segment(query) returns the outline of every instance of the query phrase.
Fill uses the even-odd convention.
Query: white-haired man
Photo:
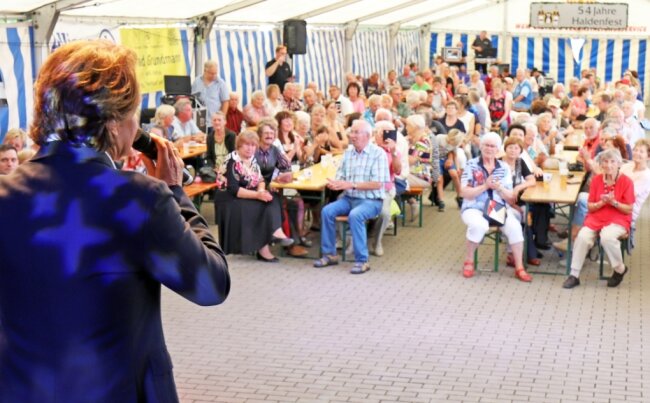
[[[196,78],[192,86],[192,94],[198,94],[199,101],[206,106],[207,112],[207,116],[211,117],[214,113],[220,111],[227,114],[229,95],[229,88],[225,81],[218,76],[218,63],[212,59],[204,63],[203,74]],[[208,127],[211,127],[211,122],[208,120]]]
[[[329,204],[323,208],[321,218],[321,249],[323,257],[314,263],[314,267],[321,268],[338,264],[338,258],[336,254],[336,217],[347,215],[353,241],[355,264],[351,270],[351,274],[362,274],[369,270],[366,225],[366,221],[377,216],[381,211],[383,200],[386,196],[384,186],[390,181],[387,157],[385,151],[378,146],[369,142],[372,129],[369,123],[363,120],[355,120],[352,126],[350,134],[350,142],[352,146],[346,150],[336,174],[336,178],[328,181],[328,188],[335,191],[344,191],[343,196],[335,202]]]

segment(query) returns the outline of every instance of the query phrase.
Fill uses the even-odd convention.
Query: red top
[[[633,214],[625,214],[610,204],[606,204],[601,208],[587,214],[584,225],[592,229],[597,231],[610,224],[617,224],[624,227],[629,231]],[[633,205],[635,200],[633,181],[625,175],[618,174],[613,190],[615,200],[622,204]],[[606,186],[604,182],[604,175],[601,174],[594,177],[590,185],[589,202],[594,203],[600,201],[601,195],[608,193],[612,191],[611,186]]]

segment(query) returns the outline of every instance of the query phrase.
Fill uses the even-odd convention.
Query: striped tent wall
[[[396,38],[395,61],[395,65],[390,67],[400,73],[403,66],[412,62],[419,63],[420,57],[420,37],[419,30],[411,30],[409,31],[399,31]]]
[[[373,31],[357,31],[353,37],[352,46],[352,71],[357,75],[368,77],[374,72],[380,73],[380,77],[385,77],[389,69],[389,43],[390,35],[388,30],[375,30]]]
[[[194,49],[194,34],[192,30],[184,28],[179,30],[180,34],[180,38],[186,70],[186,74],[193,78],[195,60]],[[148,108],[155,108],[161,104],[161,100],[164,94],[163,90],[155,92],[142,94],[142,99],[141,106],[143,109]]]
[[[433,65],[433,60],[436,55],[442,55],[442,48],[447,47],[454,47],[461,41],[463,45],[463,49],[468,56],[473,55],[473,52],[471,46],[479,33],[464,33],[456,32],[452,33],[448,32],[447,33],[433,32],[431,33],[430,50],[430,65]],[[490,37],[492,44],[492,46],[497,48],[497,59],[503,59],[502,54],[503,50],[499,45],[499,35],[493,35]]]
[[[0,70],[4,86],[7,103],[6,107],[0,106],[0,142],[9,128],[18,128],[27,129],[32,120],[33,98],[33,86],[35,75],[35,67],[33,29],[28,25],[18,25],[14,26],[7,26],[0,28]]]
[[[260,29],[243,27],[223,26],[216,26],[205,42],[205,52],[206,60],[217,60],[220,66],[219,70],[221,78],[225,80],[231,91],[238,93],[242,106],[248,104],[250,95],[255,90],[264,89],[266,85],[265,64],[274,57],[276,47],[281,41],[281,34],[279,29]]]
[[[528,68],[537,67],[559,82],[567,83],[570,78],[579,77],[582,69],[595,68],[598,76],[606,83],[619,81],[626,69],[632,69],[638,72],[646,100],[648,99],[648,81],[647,77],[648,55],[647,48],[649,40],[640,38],[626,39],[592,38],[586,39],[576,61],[573,54],[570,38],[554,37],[511,37],[511,69],[514,73],[519,66]]]
[[[310,82],[316,82],[320,90],[326,92],[327,88],[332,84],[341,86],[343,82],[343,70],[345,51],[345,34],[344,29],[330,29],[324,28],[312,29],[308,26],[307,31],[307,54],[294,56],[293,61],[293,71],[297,81],[303,85],[303,89]]]

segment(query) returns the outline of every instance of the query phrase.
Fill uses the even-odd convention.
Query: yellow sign
[[[186,75],[187,73],[182,44],[179,30],[175,28],[152,28],[148,29],[128,28],[122,28],[120,32],[121,44],[135,51],[138,57],[137,76],[142,94],[164,90],[164,75]]]

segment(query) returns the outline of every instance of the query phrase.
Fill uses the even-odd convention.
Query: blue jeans
[[[366,221],[375,217],[381,212],[383,201],[379,199],[372,200],[368,199],[353,198],[345,196],[338,200],[325,206],[321,213],[321,248],[323,255],[336,255],[336,224],[335,220],[337,216],[348,215],[348,223],[352,234],[354,253],[356,262],[368,262],[368,257],[367,240]]]

